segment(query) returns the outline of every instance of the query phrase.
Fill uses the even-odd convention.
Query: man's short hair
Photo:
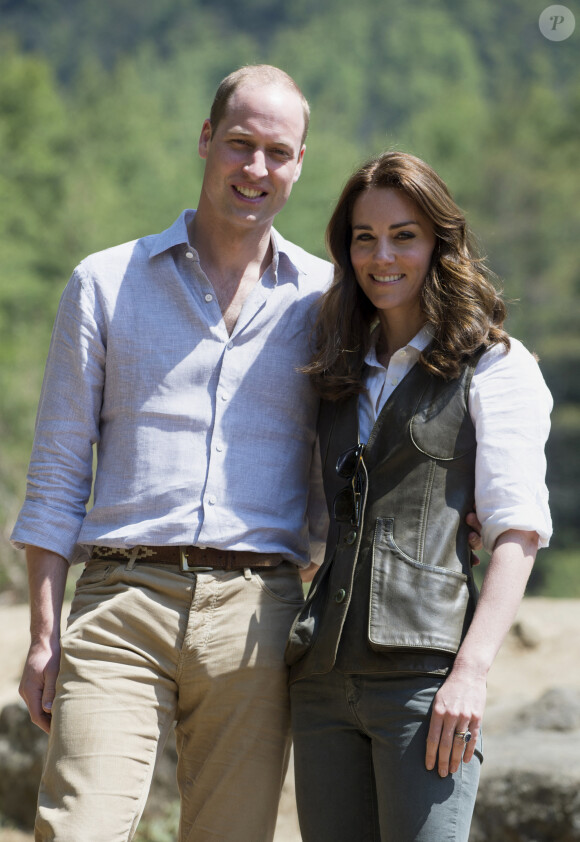
[[[263,84],[279,85],[295,93],[301,101],[304,119],[304,129],[301,144],[305,141],[309,125],[310,113],[309,105],[303,93],[292,77],[280,69],[270,65],[263,64],[244,66],[233,72],[223,79],[216,92],[210,111],[210,122],[213,130],[224,117],[230,99],[241,84],[247,81]]]

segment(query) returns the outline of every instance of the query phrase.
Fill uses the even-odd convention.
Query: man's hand
[[[59,672],[60,652],[60,645],[58,641],[52,644],[39,642],[31,643],[19,688],[19,692],[28,707],[32,722],[48,734],[50,728],[52,703],[54,699],[56,680]]]
[[[320,566],[312,562],[311,562],[308,567],[299,569],[301,579],[303,583],[310,583],[314,577]]]
[[[475,510],[466,516],[466,523],[471,527],[472,531],[469,533],[468,538],[469,545],[472,552],[476,552],[483,549],[483,543],[481,537],[482,526],[478,519]],[[480,563],[478,559],[476,563]]]

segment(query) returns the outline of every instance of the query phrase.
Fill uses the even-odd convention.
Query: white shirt
[[[547,488],[545,483],[546,463],[544,450],[550,427],[549,416],[554,403],[535,359],[518,340],[511,338],[511,349],[507,353],[503,345],[496,345],[484,353],[477,364],[469,391],[469,411],[475,427],[477,444],[475,482],[475,502],[477,515],[482,525],[482,537],[485,548],[491,552],[498,537],[507,530],[537,531],[540,539],[539,547],[547,547],[552,531]],[[359,437],[362,442],[367,441],[375,421],[386,401],[419,358],[421,352],[431,340],[429,329],[426,325],[406,346],[393,354],[386,369],[377,360],[375,348],[371,348],[366,359],[368,367],[365,383],[368,390],[359,397]]]

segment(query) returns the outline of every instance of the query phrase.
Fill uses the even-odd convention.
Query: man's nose
[[[243,168],[250,175],[255,178],[260,178],[265,176],[268,172],[265,153],[261,150],[255,148],[251,153]]]

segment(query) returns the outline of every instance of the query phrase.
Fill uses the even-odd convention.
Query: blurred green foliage
[[[291,5],[268,0],[112,0],[99,4],[83,0],[0,0],[0,545],[0,588],[22,589],[23,577],[7,539],[21,502],[41,377],[58,297],[74,265],[89,252],[165,228],[185,206],[195,206],[203,170],[197,154],[198,133],[219,80],[239,64],[266,61],[284,68],[296,78],[310,100],[313,114],[303,175],[277,225],[283,233],[313,252],[324,254],[324,227],[346,174],[365,157],[389,147],[400,147],[424,157],[441,173],[466,211],[511,304],[508,328],[539,355],[556,403],[552,436],[548,447],[549,481],[555,526],[553,550],[541,552],[531,592],[569,595],[580,579],[574,551],[580,536],[580,521],[576,513],[580,472],[580,382],[576,374],[580,353],[580,249],[578,231],[580,90],[577,33],[564,42],[550,42],[541,35],[537,20],[543,8],[522,0],[486,5],[473,0],[412,0],[378,5],[370,0],[297,0]]]

